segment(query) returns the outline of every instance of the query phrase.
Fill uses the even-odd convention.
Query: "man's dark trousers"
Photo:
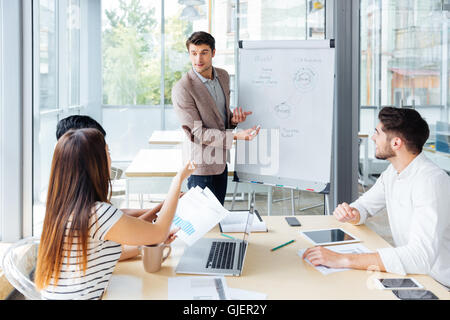
[[[188,179],[188,188],[190,189],[194,187],[199,186],[203,189],[207,186],[213,193],[222,205],[224,205],[225,197],[227,188],[228,174],[228,169],[226,165],[224,172],[222,174],[216,175],[201,176],[199,175],[191,175]]]

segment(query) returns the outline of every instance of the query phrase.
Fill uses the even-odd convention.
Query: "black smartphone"
[[[293,227],[297,226],[301,226],[301,225],[297,218],[295,217],[285,217],[286,220],[289,225]]]
[[[430,291],[428,290],[424,290],[420,289],[414,290],[393,290],[392,291],[399,299],[404,300],[438,300],[439,298]]]
[[[421,285],[413,278],[389,278],[387,279],[375,279],[375,280],[377,284],[381,289],[388,290],[412,289],[424,289],[422,285]]]

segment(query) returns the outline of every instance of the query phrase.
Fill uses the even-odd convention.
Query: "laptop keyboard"
[[[235,254],[236,243],[232,242],[219,242],[213,241],[210,252],[207,261],[206,268],[221,269],[233,269],[234,256]]]

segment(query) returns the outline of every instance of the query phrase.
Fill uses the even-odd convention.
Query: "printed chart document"
[[[325,246],[323,247],[329,249],[338,253],[350,254],[373,253],[367,248],[359,243],[353,244],[347,244],[341,245]],[[307,259],[304,260],[307,262],[317,270],[321,272],[322,274],[327,275],[332,273],[350,270],[352,269],[347,268],[330,268],[322,265],[318,266],[315,266]],[[299,249],[298,254],[302,259],[303,254],[308,249]]]
[[[230,296],[224,276],[204,276],[198,277],[173,277],[168,279],[168,300],[230,300]]]
[[[178,238],[190,246],[202,237],[228,215],[229,211],[223,207],[214,195],[208,188],[203,189],[198,186],[191,189],[179,200],[172,227],[180,227],[180,231],[177,232]]]
[[[246,226],[248,215],[248,211],[230,211],[229,215],[226,216],[219,224],[221,232],[244,232]],[[251,232],[267,232],[268,230],[266,224],[255,210],[257,217],[253,221],[251,227]]]

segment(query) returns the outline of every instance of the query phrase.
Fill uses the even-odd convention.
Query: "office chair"
[[[110,173],[111,185],[112,188],[111,193],[111,202],[114,206],[119,207],[122,201],[119,197],[126,195],[126,181],[127,180],[123,179],[122,180],[123,170],[115,167],[111,167],[111,175]]]
[[[111,176],[112,192],[112,196],[118,196],[125,195],[126,191],[125,190],[125,180],[121,179],[123,172],[123,170],[118,168],[112,167],[111,168]]]
[[[18,241],[10,246],[5,253],[1,262],[1,265],[6,277],[12,286],[25,296],[26,300],[41,300],[41,296],[34,283],[34,272],[37,260],[39,243],[40,239],[31,237]]]
[[[110,176],[111,180],[119,180],[121,177],[123,173],[123,170],[120,169],[115,167],[111,167],[111,172]]]

